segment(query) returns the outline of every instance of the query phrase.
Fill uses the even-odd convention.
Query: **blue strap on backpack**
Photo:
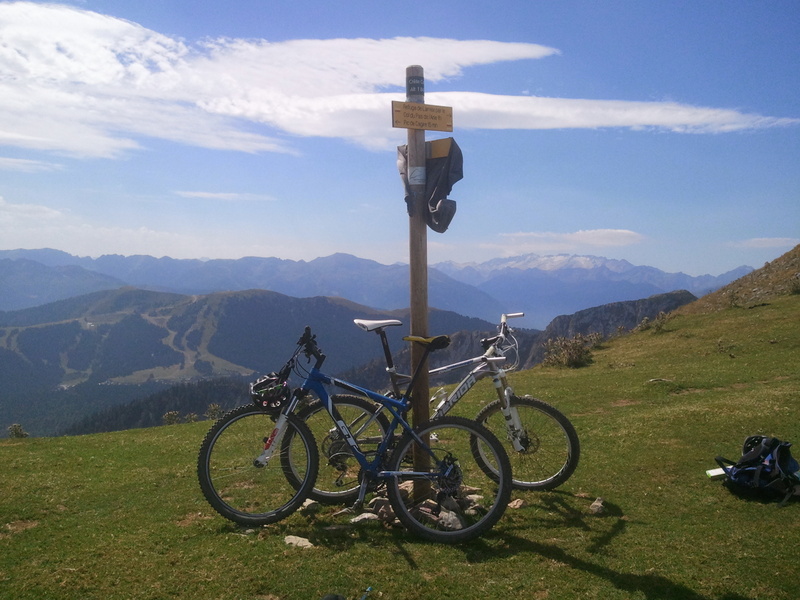
[[[757,435],[747,437],[743,445],[741,458],[736,462],[719,456],[715,459],[726,475],[726,482],[733,491],[771,491],[784,496],[779,506],[784,505],[800,486],[800,465],[791,455],[790,448],[792,444],[773,437]]]

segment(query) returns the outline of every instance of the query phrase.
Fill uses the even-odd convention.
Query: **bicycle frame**
[[[491,377],[498,394],[504,404],[508,404],[508,398],[514,392],[508,383],[505,370],[497,365],[506,360],[503,356],[496,357],[483,355],[434,369],[428,372],[432,375],[446,373],[476,363],[481,363],[469,372],[458,384],[454,390],[437,404],[431,418],[436,418],[446,415],[455,404],[480,380],[487,377]]]
[[[410,406],[408,395],[413,386],[411,385],[401,398],[395,399],[340,379],[327,375],[320,371],[320,367],[325,358],[311,338],[306,341],[306,353],[316,358],[316,364],[309,370],[303,383],[294,393],[289,403],[282,409],[272,432],[265,443],[264,451],[255,463],[262,465],[269,461],[275,449],[279,447],[288,419],[287,415],[292,413],[301,399],[310,392],[318,397],[364,472],[375,479],[385,479],[400,475],[408,479],[425,479],[434,480],[441,475],[434,472],[387,471],[381,468],[381,463],[391,446],[398,427],[409,433],[430,458],[437,459],[428,444],[414,432],[412,427],[404,417]],[[332,399],[331,387],[336,387],[372,400],[388,411],[392,416],[389,429],[375,452],[375,458],[370,460],[360,447],[354,435],[339,413]],[[367,490],[367,478],[364,478],[356,505],[363,503]],[[410,378],[412,384],[431,349],[426,347],[423,357],[418,367]],[[361,427],[364,429],[375,420],[378,411]],[[447,467],[443,475],[448,475],[451,467]]]
[[[429,375],[442,374],[468,366],[478,364],[457,385],[451,393],[440,400],[434,409],[431,419],[445,416],[462,397],[480,380],[491,376],[507,426],[514,432],[521,432],[523,428],[516,410],[512,410],[510,401],[514,392],[508,382],[506,370],[500,367],[500,363],[505,362],[507,357],[498,353],[499,345],[511,331],[506,324],[507,319],[522,317],[524,313],[501,314],[500,333],[486,349],[484,354],[430,370]],[[396,372],[385,332],[383,327],[402,324],[398,321],[382,321],[380,325],[371,329],[368,321],[356,320],[356,324],[367,331],[373,330],[380,335],[394,394],[400,395],[400,382],[410,381],[413,377]],[[520,451],[524,449],[517,435],[511,435],[511,439],[515,450]],[[409,383],[406,388],[405,397],[413,386]]]

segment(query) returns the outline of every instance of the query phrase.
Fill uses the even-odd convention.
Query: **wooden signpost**
[[[424,104],[424,72],[422,66],[414,65],[406,68],[406,102],[392,102],[393,127],[408,129],[407,172],[411,200],[409,207],[410,316],[410,332],[412,336],[428,337],[428,274],[426,213],[428,209],[425,195],[426,187],[426,151],[425,130],[453,131],[452,107]],[[411,397],[412,423],[416,426],[426,423],[430,418],[429,399],[429,381],[427,365],[423,365]],[[419,344],[411,344],[411,368],[418,366],[424,350]]]

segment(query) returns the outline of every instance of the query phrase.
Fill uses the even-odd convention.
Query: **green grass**
[[[552,599],[595,598],[599,599],[792,600],[800,597],[796,563],[800,537],[800,500],[779,509],[778,504],[743,500],[704,476],[718,453],[735,459],[746,435],[765,433],[798,443],[800,437],[800,295],[777,298],[767,306],[672,318],[660,334],[649,331],[612,340],[595,352],[593,365],[578,370],[539,368],[512,375],[515,388],[555,404],[573,420],[582,441],[581,464],[573,477],[555,492],[514,494],[528,505],[511,510],[486,537],[459,547],[420,542],[403,531],[368,522],[354,526],[326,510],[314,516],[295,515],[280,523],[257,530],[243,530],[217,516],[201,497],[195,474],[196,454],[209,422],[69,438],[2,439],[0,447],[0,599],[191,598],[282,600],[315,600],[332,591],[356,599],[370,585],[375,599]],[[457,406],[457,411],[472,415],[492,393],[484,381]],[[301,549],[284,544],[286,534],[308,537],[315,548]],[[589,513],[589,504],[600,495],[609,510],[600,516]]]

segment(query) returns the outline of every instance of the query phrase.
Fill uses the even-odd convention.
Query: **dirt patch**
[[[187,527],[201,521],[210,519],[213,517],[199,513],[190,513],[183,518],[176,522],[177,525],[183,527]]]
[[[641,402],[629,399],[618,399],[610,404],[610,406],[615,407],[622,407],[636,405],[640,404]]]
[[[18,534],[35,527],[39,525],[39,521],[29,520],[22,520],[5,524],[2,531],[0,529],[0,537],[9,537],[12,535]]]

